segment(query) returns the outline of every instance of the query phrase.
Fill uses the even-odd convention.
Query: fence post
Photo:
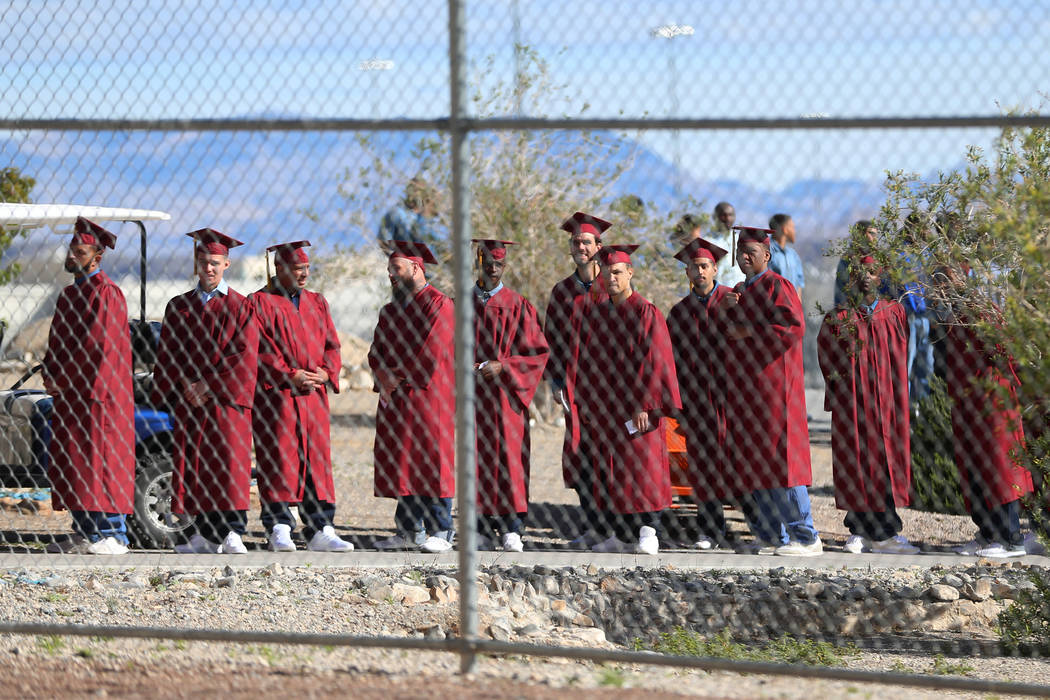
[[[471,225],[470,218],[469,161],[467,147],[468,130],[463,123],[464,113],[463,99],[466,92],[465,27],[463,4],[458,0],[449,0],[450,116],[449,128],[451,140],[450,160],[452,191],[452,232],[456,303],[455,307],[456,395],[456,441],[459,579],[460,633],[464,643],[461,652],[461,674],[473,671],[476,659],[474,643],[478,634],[478,621],[476,581],[476,506],[474,344],[472,257],[470,253]]]

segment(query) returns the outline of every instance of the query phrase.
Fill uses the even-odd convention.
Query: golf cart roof
[[[160,211],[137,209],[91,206],[67,204],[44,204],[0,203],[0,225],[33,228],[46,225],[53,226],[72,225],[79,215],[96,222],[109,221],[129,221],[170,220],[170,214]]]

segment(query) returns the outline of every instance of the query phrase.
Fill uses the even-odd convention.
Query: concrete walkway
[[[943,554],[895,555],[857,554],[829,551],[818,557],[784,557],[769,555],[747,555],[728,552],[662,552],[655,556],[624,554],[599,554],[582,551],[545,551],[517,553],[478,552],[477,566],[546,566],[554,568],[595,566],[600,569],[657,568],[665,567],[682,570],[765,570],[777,568],[827,570],[842,569],[898,569],[916,567],[989,565],[1050,567],[1050,557],[1029,555],[1018,559],[999,560]],[[387,552],[365,551],[338,554],[301,551],[290,553],[275,553],[261,550],[242,555],[189,555],[149,551],[136,552],[121,556],[34,554],[4,554],[1,561],[5,569],[145,568],[192,569],[230,566],[234,568],[264,568],[274,563],[287,567],[389,568],[418,567],[458,568],[459,556],[455,551],[436,555],[413,552]]]

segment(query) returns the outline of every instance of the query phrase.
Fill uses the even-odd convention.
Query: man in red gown
[[[610,300],[591,306],[586,318],[578,369],[577,398],[581,423],[594,438],[595,500],[604,518],[607,538],[592,547],[592,551],[655,554],[659,551],[658,536],[661,512],[671,504],[671,486],[663,417],[677,412],[681,407],[670,340],[664,317],[653,304],[632,290],[633,267],[630,256],[637,245],[603,246],[600,258],[602,275]]]
[[[368,359],[379,392],[374,453],[375,478],[374,495],[397,499],[395,514],[396,535],[375,543],[375,548],[383,550],[419,548],[430,553],[451,550],[454,533],[450,506],[455,487],[454,462],[455,446],[454,309],[452,300],[427,283],[424,265],[438,262],[424,243],[391,240],[388,272],[394,299],[381,309]]]
[[[1025,439],[1017,393],[1019,381],[1014,370],[1012,358],[999,346],[990,346],[964,314],[954,319],[947,336],[947,390],[952,402],[952,423],[955,458],[965,503],[978,530],[976,539],[956,549],[958,554],[994,558],[1011,558],[1025,555],[1026,551],[1020,523],[1020,499],[1033,491],[1032,475],[1017,461],[1017,454],[1025,449]],[[957,272],[945,271],[949,279],[959,277]]]
[[[259,332],[249,300],[229,287],[223,276],[230,264],[229,249],[243,243],[208,227],[186,234],[195,240],[195,258],[198,283],[194,289],[170,300],[165,311],[154,373],[154,402],[172,408],[174,424],[173,512],[194,515],[194,533],[187,543],[175,547],[178,553],[247,553],[241,537],[245,533],[251,474],[251,418],[258,368]]]
[[[688,467],[687,473],[698,509],[696,547],[703,550],[727,545],[723,503],[741,496],[739,486],[727,474],[724,454],[726,433],[725,400],[724,390],[726,353],[725,342],[718,325],[722,302],[731,289],[717,282],[718,263],[728,252],[703,238],[694,238],[674,256],[687,265],[686,271],[690,282],[690,293],[670,310],[667,320],[682,401],[678,424],[685,436]]]
[[[811,482],[811,464],[803,377],[802,342],[805,324],[800,299],[791,283],[767,267],[770,259],[770,230],[735,226],[740,232],[737,244],[737,262],[745,277],[723,301],[724,332],[728,340],[727,455],[733,472],[747,496],[741,503],[760,551],[772,546],[779,556],[816,556],[822,554],[822,545],[812,519],[807,487]]]
[[[126,515],[132,513],[135,469],[135,448],[131,350],[126,301],[121,289],[99,268],[105,247],[114,248],[116,236],[93,222],[78,216],[65,262],[65,270],[74,275],[74,283],[64,288],[57,301],[43,364],[43,379],[47,392],[54,397],[47,471],[52,488],[53,507],[71,510],[74,534],[67,540],[48,544],[47,551],[111,555],[127,553]]]
[[[591,306],[609,300],[599,273],[597,255],[602,246],[601,235],[613,224],[589,214],[578,212],[562,223],[561,229],[570,234],[570,252],[576,269],[573,274],[556,284],[552,290],[544,321],[544,331],[550,350],[546,372],[556,399],[564,410],[565,428],[562,455],[562,472],[565,485],[575,490],[579,498],[582,518],[579,535],[569,543],[573,548],[588,548],[602,540],[597,531],[601,528],[593,494],[593,447],[587,431],[581,430],[577,400],[577,375],[583,318]]]
[[[900,535],[903,525],[896,508],[910,504],[910,440],[908,390],[908,326],[904,307],[897,301],[879,298],[880,272],[873,257],[864,255],[854,267],[855,282],[846,304],[827,313],[818,336],[818,358],[825,381],[825,409],[832,413],[832,456],[836,506],[847,512],[844,522],[851,534],[845,545],[846,551],[913,555],[920,550]]]
[[[257,463],[262,524],[269,534],[270,551],[296,551],[290,533],[295,524],[289,505],[298,504],[308,551],[351,552],[353,545],[337,536],[334,529],[335,493],[331,463],[329,391],[338,392],[341,363],[340,344],[325,297],[305,289],[310,273],[310,260],[305,250],[310,241],[297,241],[268,247],[274,254],[276,274],[265,287],[249,296],[260,331],[259,363],[252,422]]]
[[[503,551],[522,552],[523,520],[527,513],[530,464],[529,405],[542,378],[548,355],[548,346],[532,304],[502,283],[509,241],[473,239],[478,246],[479,277],[474,290],[476,399],[475,403],[478,529],[481,548],[489,548],[498,533]]]

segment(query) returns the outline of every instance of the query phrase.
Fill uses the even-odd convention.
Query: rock
[[[593,645],[607,643],[606,633],[600,628],[590,627],[592,628],[576,628],[563,632],[562,636],[566,637],[571,640],[582,642],[586,645]]]
[[[580,613],[573,620],[573,625],[577,627],[594,627],[595,625],[594,621],[590,616],[586,614]]]
[[[429,589],[430,598],[433,602],[441,604],[448,603],[455,603],[458,599],[458,590],[453,587],[434,586]]]
[[[1016,591],[1012,585],[1005,583],[995,583],[991,585],[991,592],[994,597],[1002,599],[1015,599]]]
[[[527,637],[535,637],[543,635],[543,631],[536,623],[531,623],[515,629],[515,633],[520,636]]]
[[[508,641],[513,633],[513,629],[509,623],[505,619],[501,619],[492,622],[487,629],[489,635],[496,641]]]
[[[985,577],[980,579],[973,583],[965,583],[961,589],[961,595],[969,601],[981,602],[991,597],[992,591],[992,587],[991,580]]]
[[[428,624],[416,628],[416,631],[422,633],[426,639],[445,639],[446,635],[443,627],[439,624]]]
[[[808,581],[803,588],[805,597],[812,599],[819,597],[825,591],[825,586],[823,582],[819,581]]]
[[[390,594],[393,599],[400,602],[405,605],[415,605],[429,602],[432,599],[429,590],[421,586],[395,583],[390,587]]]
[[[568,609],[568,605],[566,601],[559,599],[554,599],[550,601],[550,608],[552,612],[563,612]]]
[[[941,578],[941,584],[948,585],[956,588],[960,588],[964,585],[964,581],[958,576],[953,574],[947,574]]]
[[[276,562],[270,564],[263,569],[262,573],[267,576],[279,576],[283,574],[284,570],[282,565]]]
[[[934,584],[928,589],[926,594],[931,600],[948,602],[960,599],[960,592],[955,587],[943,584]]]
[[[97,577],[92,575],[82,584],[85,589],[93,591],[98,591],[104,589],[102,584]]]
[[[220,588],[231,588],[235,586],[236,580],[236,576],[226,576],[218,578],[215,582],[215,587]]]
[[[391,586],[383,580],[376,577],[368,582],[365,586],[364,591],[365,597],[371,600],[381,602],[393,597],[393,590]]]

